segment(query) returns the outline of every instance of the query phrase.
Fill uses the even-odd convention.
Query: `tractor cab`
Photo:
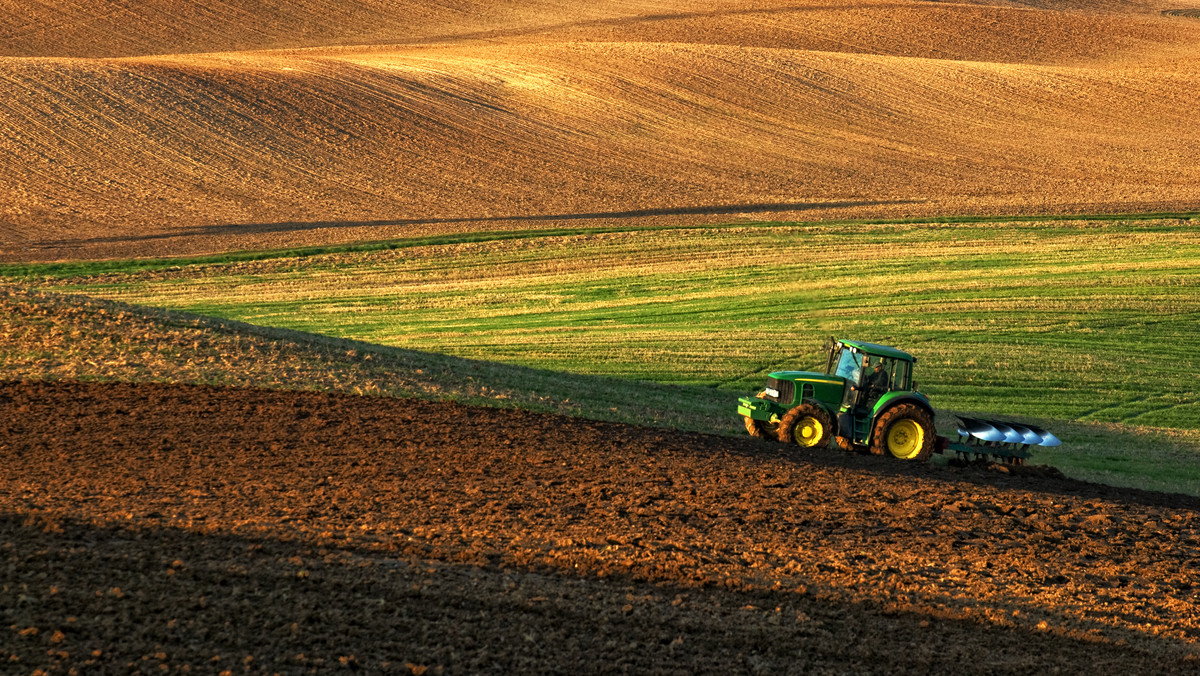
[[[882,396],[893,391],[908,391],[914,389],[912,382],[912,368],[915,358],[896,349],[867,343],[843,341],[834,344],[830,349],[827,373],[841,377],[845,382],[842,404],[843,409],[852,410],[862,407],[872,407]]]
[[[837,435],[853,446],[871,444],[874,424],[882,410],[894,402],[898,403],[903,399],[924,399],[913,391],[912,373],[915,357],[896,348],[858,341],[831,341],[828,356],[827,371],[842,378],[844,385],[841,403],[835,415]]]

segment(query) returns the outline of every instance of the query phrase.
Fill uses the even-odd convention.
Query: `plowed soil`
[[[750,440],[694,435],[514,411],[390,399],[168,385],[8,383],[0,385],[0,562],[0,656],[6,673],[62,672],[91,665],[104,672],[303,673],[343,667],[402,673],[554,672],[721,673],[1195,673],[1200,664],[1195,572],[1200,548],[1200,499],[1080,484],[1035,471],[1013,474],[986,467],[915,466],[834,451],[802,452]]]
[[[1156,1],[1058,0],[1013,4],[854,0],[842,3],[732,0],[522,1],[304,0],[281,6],[256,0],[118,0],[23,3],[0,0],[0,261],[176,255],[370,240],[463,231],[597,225],[981,214],[1180,211],[1198,208],[1200,176],[1192,149],[1200,145],[1200,22]]]

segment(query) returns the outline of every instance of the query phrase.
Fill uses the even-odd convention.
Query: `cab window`
[[[868,366],[865,372],[864,385],[870,385],[873,390],[877,390],[876,394],[881,394],[888,391],[897,390],[907,390],[910,376],[910,364],[905,361],[896,359],[879,357],[870,357]],[[878,364],[882,366],[881,375],[875,375],[875,369]]]
[[[857,353],[851,349],[842,349],[834,374],[856,383],[860,374],[859,357]]]

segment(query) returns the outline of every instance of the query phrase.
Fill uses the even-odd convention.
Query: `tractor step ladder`
[[[870,425],[870,417],[865,415],[856,415],[853,416],[853,438],[856,443],[868,437]]]

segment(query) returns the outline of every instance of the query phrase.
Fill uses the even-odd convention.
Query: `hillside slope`
[[[36,30],[11,7],[0,12],[9,56],[0,62],[0,260],[175,254],[383,238],[440,231],[656,218],[680,221],[882,215],[1187,209],[1200,203],[1200,169],[1193,161],[1200,130],[1191,113],[1200,102],[1200,21],[1140,6],[1078,3],[1051,8],[904,2],[822,5],[650,2],[613,3],[595,11],[582,4],[522,3],[484,12],[465,3],[428,8],[379,2],[299,3],[276,17],[232,1],[167,12],[151,2],[120,4],[127,12],[92,10],[90,23],[58,6],[59,24],[44,16]]]
[[[498,3],[481,0],[299,0],[282,4],[255,0],[206,0],[197,3],[174,0],[99,0],[83,3],[67,0],[0,0],[0,56],[94,58],[371,44],[410,44],[524,37],[662,41],[667,34],[687,34],[692,41],[769,46],[837,45],[834,49],[896,54],[900,50],[934,52],[956,44],[977,57],[980,38],[1020,55],[1081,40],[1093,44],[1086,49],[1120,49],[1122,41],[1114,35],[1103,41],[1079,32],[1082,24],[1104,32],[1118,14],[1155,14],[1156,3],[1118,0],[980,1],[957,3],[854,0],[833,4],[808,0],[749,2],[745,0],[612,0],[605,2],[530,0]],[[979,27],[955,25],[963,14],[974,17]],[[928,36],[908,45],[913,34]]]
[[[417,0],[299,0],[284,3],[255,0],[204,0],[198,3],[175,0],[97,0],[90,2],[44,0],[34,3],[21,0],[0,0],[0,56],[108,57],[306,47],[387,42],[440,40],[503,31],[518,31],[570,21],[606,20],[654,10],[664,3],[624,0],[597,3],[526,0],[516,3],[498,3],[481,0],[442,0],[434,3]]]

